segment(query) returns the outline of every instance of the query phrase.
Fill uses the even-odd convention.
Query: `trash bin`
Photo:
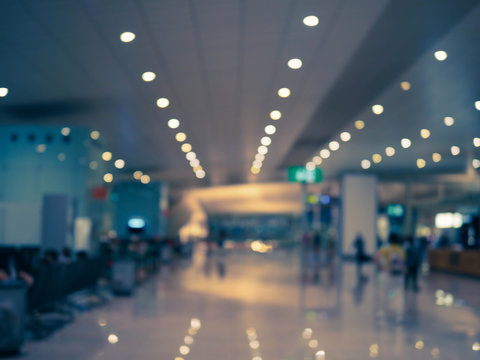
[[[135,262],[133,259],[122,259],[120,260],[115,260],[112,267],[112,289],[114,293],[119,294],[132,294],[134,290],[135,282],[135,269],[136,271]]]
[[[15,353],[19,352],[24,341],[26,318],[26,299],[27,287],[25,283],[18,281],[11,281],[9,282],[0,283],[0,353]]]

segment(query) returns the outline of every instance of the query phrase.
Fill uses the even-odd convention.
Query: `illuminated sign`
[[[323,174],[321,168],[316,168],[312,170],[308,170],[303,166],[293,166],[288,168],[288,181],[292,182],[307,183],[317,183],[321,182],[323,178]]]

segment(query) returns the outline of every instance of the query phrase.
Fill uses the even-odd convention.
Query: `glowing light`
[[[310,171],[314,170],[316,167],[315,163],[311,161],[306,164],[306,169]]]
[[[8,92],[8,88],[3,87],[1,88],[0,89],[0,97],[4,97],[7,96]]]
[[[420,132],[420,134],[423,139],[427,139],[429,136],[430,138],[431,132],[427,129],[421,129]]]
[[[134,33],[130,32],[123,32],[120,36],[121,41],[126,43],[130,42],[134,40],[136,36]]]
[[[142,175],[143,175],[143,172],[138,170],[133,173],[133,177],[137,180],[140,180]]]
[[[401,138],[401,146],[406,149],[410,147],[412,143],[411,144],[411,140],[407,138],[403,138],[402,140]]]
[[[104,174],[103,180],[107,183],[111,183],[113,180],[113,175],[111,173],[108,173]]]
[[[187,138],[186,134],[182,132],[180,132],[176,134],[175,138],[178,142],[182,142],[186,140]]]
[[[318,347],[318,340],[314,339],[313,339],[308,342],[308,346],[311,348],[315,348]]]
[[[257,150],[259,154],[260,154],[264,155],[268,153],[268,149],[267,147],[262,145],[263,146],[259,146]]]
[[[290,67],[292,69],[300,69],[302,66],[302,61],[300,59],[296,58],[293,58],[288,61],[288,67]]]
[[[360,130],[364,129],[365,125],[364,121],[360,120],[356,120],[354,124],[356,128],[356,129]]]
[[[142,74],[142,78],[145,82],[149,82],[154,80],[156,78],[156,74],[152,72],[148,71],[150,72],[145,72]]]
[[[422,350],[424,347],[424,342],[421,340],[420,340],[416,342],[415,345],[415,349],[420,350]]]
[[[98,324],[100,327],[105,327],[107,324],[106,320],[102,319],[99,319]]]
[[[476,147],[480,147],[480,138],[476,137],[473,139],[473,145]]]
[[[329,143],[329,147],[331,151],[336,151],[340,148],[340,144],[336,141],[332,141]]]
[[[255,160],[252,165],[255,168],[261,168],[263,164],[261,161]]]
[[[376,153],[377,154],[373,154],[372,157],[372,161],[375,163],[380,163],[382,161],[382,157],[381,155]]]
[[[196,165],[193,169],[194,172],[197,172],[203,170],[203,167],[199,165],[197,167]]]
[[[102,155],[102,159],[105,161],[110,161],[112,158],[112,153],[107,151],[108,152],[103,152]]]
[[[46,145],[44,144],[38,144],[36,147],[36,151],[40,153],[42,153],[46,151]]]
[[[255,175],[259,173],[260,171],[260,169],[258,168],[251,167],[250,172],[251,170],[251,173]]]
[[[416,162],[418,168],[424,168],[426,165],[426,161],[424,159],[420,158],[418,158]]]
[[[67,136],[70,135],[71,131],[72,130],[68,127],[65,127],[61,129],[61,133],[63,136]]]
[[[385,150],[385,154],[389,157],[391,157],[395,155],[395,149],[392,147],[386,147]]]
[[[255,159],[259,161],[264,161],[265,157],[263,154],[256,153],[258,154],[255,155]]]
[[[119,339],[117,335],[113,334],[110,334],[108,337],[108,341],[110,344],[114,344],[118,343]]]
[[[96,161],[91,161],[89,165],[90,169],[92,170],[96,170],[98,167],[98,162]]]
[[[302,333],[302,337],[306,340],[310,339],[312,335],[312,329],[310,328],[305,328]]]
[[[146,184],[150,183],[151,179],[149,175],[143,174],[140,178],[141,183]]]
[[[98,140],[100,136],[100,132],[95,130],[93,131],[91,131],[90,135],[91,139],[96,140]]]
[[[323,157],[321,158],[326,159],[330,157],[330,151],[327,149],[322,149],[319,153],[320,157]]]
[[[325,351],[321,350],[315,353],[315,360],[325,360]]]
[[[273,125],[267,125],[265,128],[265,133],[269,135],[273,135],[276,131],[276,127]]]
[[[184,358],[180,357],[175,357],[174,360],[184,360]]]
[[[192,146],[188,143],[184,143],[183,145],[182,143],[181,150],[186,153],[187,153],[191,151],[192,150]]]
[[[371,162],[369,160],[365,159],[361,161],[361,166],[363,169],[367,169],[371,167]]]
[[[437,51],[434,53],[434,57],[439,61],[443,61],[446,60],[448,55],[446,51],[440,50],[441,51]]]
[[[194,160],[196,157],[196,153],[194,152],[188,152],[186,155],[186,159],[192,161],[190,160]]]
[[[167,124],[169,128],[175,129],[179,127],[180,125],[180,121],[177,119],[173,119],[173,118],[169,120]]]
[[[188,346],[184,345],[180,346],[179,350],[180,354],[185,355],[186,355],[190,353],[190,348]]]
[[[313,15],[312,15],[305,17],[303,20],[303,22],[306,26],[313,27],[318,25],[319,21],[318,17]]]
[[[476,169],[480,168],[480,160],[478,159],[473,159],[472,162],[472,167]]]
[[[290,96],[291,94],[291,90],[288,88],[280,88],[278,91],[278,96],[283,97],[281,98],[286,98]]]
[[[270,114],[270,118],[273,120],[279,120],[281,117],[282,116],[281,112],[277,110],[273,110]]]
[[[436,163],[440,162],[442,158],[442,156],[438,153],[433,153],[432,156],[432,160]]]
[[[340,139],[345,142],[348,142],[351,138],[351,134],[348,132],[342,132],[340,135]]]
[[[444,124],[449,127],[453,125],[455,121],[453,117],[445,117],[444,120]]]
[[[472,346],[472,350],[476,352],[480,351],[480,343],[478,342],[474,342]]]
[[[480,101],[475,101],[474,105],[476,109],[476,110],[480,111]]]
[[[314,156],[312,160],[314,164],[318,166],[319,165],[321,165],[323,161],[321,157],[319,156]]]
[[[262,136],[260,143],[261,141],[261,144],[265,146],[269,146],[270,145],[272,141],[270,137],[266,136],[264,136],[263,138]]]
[[[64,162],[66,158],[66,154],[64,153],[59,153],[57,157],[59,161],[63,162],[63,160]]]
[[[383,113],[384,109],[382,105],[377,104],[372,106],[372,112],[377,115],[379,115]]]
[[[190,161],[190,166],[192,167],[196,167],[200,165],[200,161],[198,159],[194,159]]]
[[[258,349],[260,345],[259,341],[257,340],[253,340],[249,342],[249,346],[254,350]]]
[[[168,107],[170,103],[168,99],[166,98],[160,98],[156,101],[156,105],[160,108],[164,108]]]
[[[125,161],[123,159],[119,159],[117,160],[116,160],[114,164],[116,168],[120,169],[124,168],[125,164]]]
[[[410,82],[406,81],[404,81],[400,83],[400,85],[402,90],[406,91],[410,90],[411,86]]]
[[[193,329],[198,330],[201,328],[201,321],[197,318],[192,318],[190,323],[190,327]]]
[[[431,354],[434,358],[438,358],[439,354],[440,354],[440,350],[436,347],[432,349]]]
[[[460,153],[460,148],[457,146],[452,146],[450,149],[452,155],[455,156],[459,155]]]
[[[186,345],[190,345],[193,344],[194,340],[193,337],[187,335],[187,336],[184,337],[184,342]]]

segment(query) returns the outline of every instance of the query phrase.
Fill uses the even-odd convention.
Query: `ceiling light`
[[[133,177],[137,180],[140,180],[142,175],[143,175],[143,172],[138,170],[133,173]]]
[[[320,166],[323,161],[321,157],[319,156],[315,156],[314,158],[313,156],[312,162],[313,160],[314,164],[318,166],[319,164]]]
[[[319,21],[318,17],[313,15],[312,15],[305,17],[303,20],[303,22],[306,26],[313,27],[318,25]]]
[[[355,126],[358,130],[362,130],[365,126],[365,125],[364,121],[360,120],[356,120],[354,124]]]
[[[111,183],[113,180],[113,175],[110,173],[106,173],[105,175],[104,173],[103,180],[107,183]]]
[[[259,161],[264,161],[265,157],[263,154],[258,153],[255,155],[255,159]]]
[[[255,175],[259,173],[260,171],[260,169],[258,168],[251,167],[250,172],[251,170],[251,173]]]
[[[340,135],[340,139],[345,142],[348,142],[351,138],[351,134],[348,132],[342,132]]]
[[[474,159],[473,158],[472,163],[473,168],[478,169],[480,166],[480,160],[476,159]]]
[[[98,140],[100,136],[100,132],[95,130],[93,131],[91,131],[90,135],[91,139],[96,140]]]
[[[383,113],[384,109],[382,105],[377,104],[372,106],[372,112],[377,115],[379,115]]]
[[[135,35],[134,33],[130,32],[123,32],[120,36],[121,41],[124,42],[130,42],[134,40],[136,36]]]
[[[145,82],[149,82],[152,81],[156,78],[156,74],[152,72],[145,72],[142,74],[142,78]]]
[[[280,119],[282,115],[280,111],[276,110],[275,110],[270,113],[270,118],[273,120],[278,120]]]
[[[184,143],[183,145],[182,143],[181,150],[186,153],[187,153],[191,151],[192,150],[192,146],[188,143]]]
[[[199,165],[198,165],[194,167],[193,166],[193,171],[196,172],[203,170],[203,167]]]
[[[330,151],[327,149],[322,149],[319,153],[320,156],[324,159],[326,159],[330,157]]]
[[[178,142],[182,142],[186,140],[187,137],[185,133],[181,132],[180,132],[176,134],[175,138]]]
[[[257,168],[261,168],[262,166],[263,165],[261,161],[255,160],[252,165],[253,167]]]
[[[263,138],[262,136],[260,143],[261,141],[261,144],[265,146],[269,146],[270,145],[272,141],[270,137],[266,136],[264,136]]]
[[[116,168],[120,169],[124,168],[125,164],[125,161],[121,159],[117,159],[119,160],[116,160],[114,164]]]
[[[63,136],[67,136],[71,133],[71,129],[69,127],[65,127],[61,129],[61,133]]]
[[[382,156],[379,154],[376,153],[372,155],[372,159],[374,163],[380,163],[382,160]]]
[[[96,161],[91,161],[89,164],[90,169],[92,170],[96,170],[98,167],[98,162]]]
[[[480,147],[480,139],[479,137],[475,137],[473,140],[473,143],[475,147]]]
[[[278,95],[283,98],[286,98],[290,96],[291,92],[289,88],[280,88],[278,91]]]
[[[204,170],[199,170],[201,171],[198,171],[195,173],[196,177],[200,179],[204,178],[206,174]]]
[[[401,146],[406,149],[410,147],[411,145],[411,140],[407,138],[403,138],[402,140],[401,138]]]
[[[164,108],[168,107],[170,102],[169,101],[167,98],[159,98],[156,103],[159,108]]]
[[[170,119],[167,124],[169,128],[170,128],[174,129],[179,127],[180,125],[180,121],[177,119]]]
[[[140,178],[140,180],[143,184],[147,184],[150,183],[151,179],[149,175],[144,174],[144,176],[143,174]]]
[[[370,168],[371,164],[369,160],[365,159],[361,161],[361,166],[363,169],[367,169]]]
[[[451,154],[454,156],[458,156],[456,155],[460,154],[460,148],[457,146],[453,146],[450,148]]]
[[[293,58],[288,61],[288,67],[290,67],[292,69],[300,69],[302,66],[302,61],[300,59],[296,58]]]
[[[102,155],[102,159],[105,161],[110,161],[112,158],[112,153],[107,151],[108,152],[103,152]]]
[[[59,161],[63,162],[63,160],[64,162],[66,158],[66,154],[64,153],[59,153],[57,157]]]
[[[431,134],[429,130],[427,129],[421,129],[420,132],[420,134],[423,139],[427,139]]]
[[[46,151],[46,145],[44,144],[38,144],[36,147],[36,151],[40,153],[42,153]]]
[[[8,93],[8,88],[6,88],[2,87],[1,89],[0,87],[0,97],[5,97]]]
[[[480,101],[475,101],[474,105],[475,105],[476,110],[480,111]],[[1,88],[0,90],[1,92]]]
[[[385,154],[390,157],[394,156],[395,154],[395,149],[392,147],[386,147],[385,150]]]
[[[444,61],[447,57],[448,56],[446,52],[442,50],[440,51],[436,51],[434,54],[435,58],[439,61]]]
[[[442,158],[440,154],[438,153],[433,153],[432,156],[432,160],[436,163],[440,162]]]
[[[267,147],[262,145],[263,146],[259,146],[257,150],[259,154],[260,154],[264,155],[268,153],[268,149]]]
[[[426,165],[426,161],[424,159],[420,158],[418,158],[416,162],[417,167],[420,168],[424,168]]]
[[[191,167],[195,167],[200,165],[200,161],[196,158],[193,159],[189,161],[191,162],[189,163]]]
[[[444,120],[445,125],[448,126],[452,126],[454,123],[455,122],[453,117],[445,117]]]
[[[402,90],[406,91],[410,90],[411,86],[410,82],[406,81],[402,81],[400,84]]]
[[[195,159],[196,157],[196,153],[194,152],[188,152],[186,155],[187,160],[191,160],[190,161]]]
[[[276,131],[276,127],[273,125],[267,125],[265,128],[265,133],[269,135],[273,135]]]
[[[305,167],[306,167],[307,170],[311,171],[315,170],[316,166],[315,163],[314,163],[310,161],[310,162],[307,163]]]
[[[329,147],[331,151],[336,151],[340,148],[340,144],[336,141],[332,141],[329,143]]]

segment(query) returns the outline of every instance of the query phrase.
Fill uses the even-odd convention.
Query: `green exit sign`
[[[322,181],[323,177],[322,171],[319,167],[312,170],[305,169],[307,168],[303,166],[293,166],[288,168],[288,179],[290,182],[309,183],[318,183]]]

